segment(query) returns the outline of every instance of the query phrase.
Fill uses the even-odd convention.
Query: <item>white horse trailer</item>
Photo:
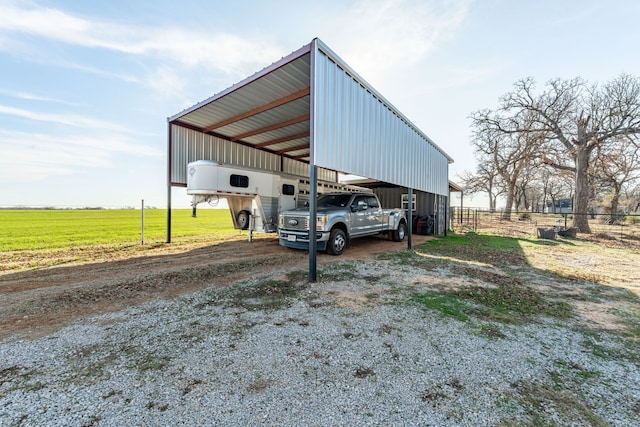
[[[199,160],[188,164],[187,185],[187,194],[192,196],[193,215],[196,216],[196,206],[201,203],[214,203],[221,199],[226,200],[236,229],[264,232],[277,232],[278,212],[305,206],[309,199],[309,180],[295,176],[274,172],[237,167],[207,160]],[[355,191],[372,192],[368,189],[340,183],[318,182],[318,193],[348,190]]]

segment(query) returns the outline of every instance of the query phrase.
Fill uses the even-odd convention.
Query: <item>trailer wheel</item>
[[[238,226],[241,230],[245,230],[249,228],[250,216],[250,212],[246,211],[247,210],[243,210],[238,213],[237,218],[237,222]]]
[[[405,223],[404,222],[400,222],[398,226],[397,230],[393,231],[393,240],[397,242],[400,242],[404,240],[406,234],[407,228]]]
[[[347,240],[345,232],[342,229],[336,228],[331,231],[329,239],[327,243],[327,251],[329,254],[337,256],[342,254],[346,248],[347,244]]]

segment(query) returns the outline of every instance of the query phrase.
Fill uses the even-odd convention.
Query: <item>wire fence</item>
[[[481,232],[479,231],[496,232],[509,235],[522,235],[539,236],[539,229],[553,229],[557,231],[571,230],[574,218],[579,215],[586,216],[591,230],[591,234],[605,238],[640,241],[640,214],[599,214],[591,213],[587,214],[573,213],[537,213],[512,211],[509,221],[504,218],[504,212],[500,211],[493,212],[485,210],[470,208],[463,209],[452,207],[450,215],[450,226],[452,230],[463,232],[468,231]]]

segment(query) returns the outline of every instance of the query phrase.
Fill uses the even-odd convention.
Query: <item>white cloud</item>
[[[111,168],[116,167],[115,160],[117,155],[161,158],[165,156],[165,152],[160,149],[142,144],[128,136],[115,133],[95,132],[88,134],[57,133],[49,134],[15,131],[0,130],[0,182],[28,182],[37,181],[57,175],[66,175],[82,169],[91,168]]]
[[[336,23],[332,38],[340,40],[345,60],[367,79],[372,81],[381,80],[390,72],[398,68],[414,65],[424,59],[429,53],[454,36],[467,16],[471,0],[361,0],[340,19]]]
[[[128,130],[121,126],[109,122],[75,114],[59,113],[45,113],[32,111],[4,105],[0,105],[0,114],[5,114],[24,118],[36,121],[48,122],[81,128],[92,129],[92,130],[99,129],[124,132]]]
[[[0,94],[2,94],[14,98],[27,100],[34,101],[38,101],[50,103],[62,104],[72,106],[79,106],[79,104],[69,102],[64,100],[48,97],[38,95],[31,93],[14,91],[12,90],[0,89]]]
[[[168,28],[137,26],[129,26],[77,17],[60,10],[50,8],[5,4],[0,6],[0,38],[6,39],[8,34],[25,34],[83,47],[104,49],[131,55],[151,57],[177,63],[186,68],[204,67],[208,69],[221,71],[228,74],[245,73],[247,68],[270,61],[282,51],[270,43],[262,40],[250,40],[231,34],[212,32],[209,28],[201,32],[174,27]],[[4,43],[6,50],[8,44]]]

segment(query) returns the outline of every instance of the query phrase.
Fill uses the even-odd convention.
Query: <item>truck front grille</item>
[[[308,217],[302,216],[292,216],[284,215],[283,229],[290,230],[306,231],[309,227],[308,221]]]

